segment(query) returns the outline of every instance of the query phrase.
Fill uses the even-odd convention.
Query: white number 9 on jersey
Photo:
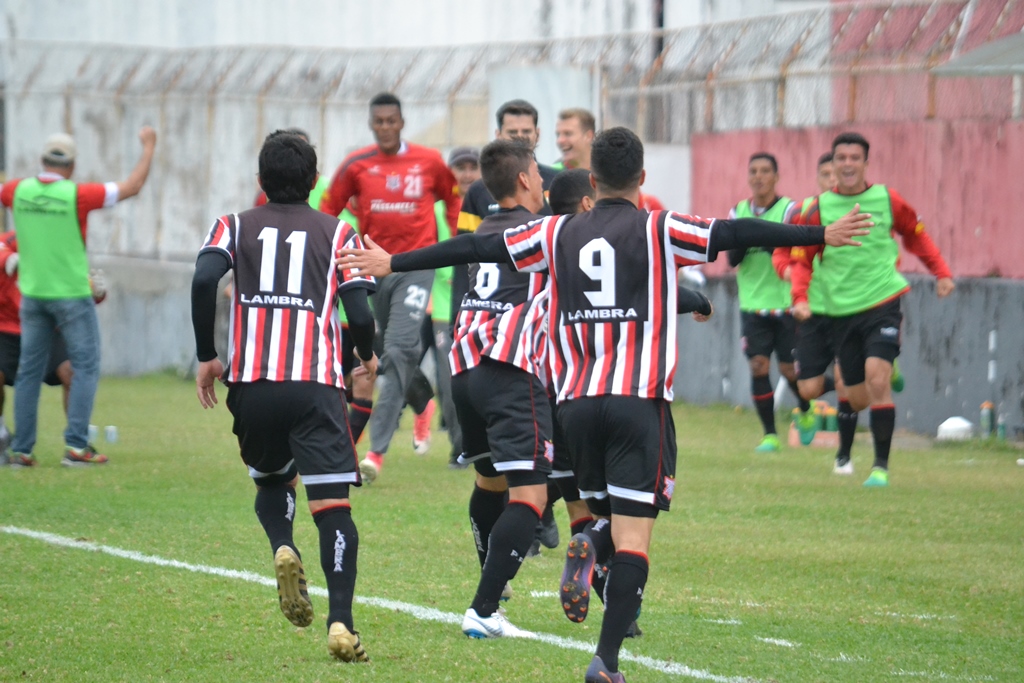
[[[615,266],[615,249],[604,237],[591,240],[579,252],[579,267],[584,274],[592,280],[600,282],[600,289],[596,291],[585,291],[584,293],[592,305],[596,307],[614,307],[616,295],[615,288],[616,271]]]

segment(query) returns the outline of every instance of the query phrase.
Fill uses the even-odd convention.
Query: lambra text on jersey
[[[417,208],[417,203],[413,202],[389,202],[378,199],[371,199],[371,211],[379,213],[414,213]]]
[[[481,299],[472,299],[467,296],[462,303],[462,307],[499,311],[509,311],[515,307],[510,303],[497,301],[493,301]]]
[[[244,293],[240,295],[240,303],[247,305],[287,307],[295,307],[313,310],[314,307],[311,299],[304,300],[298,297],[269,295],[263,295],[257,294],[249,298]]]
[[[569,322],[574,323],[583,320],[621,320],[637,318],[638,314],[634,308],[630,308],[625,310],[616,308],[602,308],[600,309],[592,309],[572,311],[568,312],[568,318]]]

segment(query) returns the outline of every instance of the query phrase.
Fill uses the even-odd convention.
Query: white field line
[[[902,669],[898,669],[891,672],[891,676],[899,677],[923,678],[930,681],[935,680],[968,681],[994,681],[995,679],[990,676],[975,676],[950,674],[940,671],[907,671]]]
[[[557,598],[559,593],[552,591],[540,591],[534,590],[530,592],[531,597],[536,598]]]
[[[776,645],[783,647],[791,648],[798,647],[800,644],[789,641],[781,639],[770,638],[754,636],[756,640],[766,643]]]
[[[0,532],[27,537],[57,546],[97,552],[142,563],[245,581],[271,587],[277,587],[275,579],[254,573],[179,561],[129,550],[77,540],[73,538],[11,526],[0,526]],[[680,663],[660,660],[644,656],[631,654],[623,649],[620,654],[620,661],[632,662],[660,672],[716,683],[758,683],[754,678],[723,676],[692,668]],[[405,613],[418,620],[438,622],[448,624],[461,624],[463,616],[404,602],[374,597],[356,596],[355,603]],[[549,634],[535,633],[532,639],[564,649],[592,653],[596,644]],[[327,597],[327,590],[309,585],[308,590],[310,594]]]
[[[930,620],[955,620],[957,616],[946,616],[926,614],[906,614],[894,612],[875,612],[875,616],[883,616],[901,619]]]
[[[724,625],[740,625],[743,623],[739,620],[733,619],[717,619],[705,618],[701,620],[708,623]]]

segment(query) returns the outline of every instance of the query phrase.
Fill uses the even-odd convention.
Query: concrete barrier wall
[[[943,301],[935,296],[933,278],[910,276],[913,290],[902,298],[903,315],[901,369],[906,378],[906,391],[896,396],[897,427],[934,435],[939,424],[949,416],[962,415],[977,424],[980,403],[990,399],[1006,413],[1009,432],[1024,420],[1024,282],[999,279],[958,279],[955,293]],[[710,322],[699,324],[686,317],[681,321],[679,339],[680,353],[676,381],[676,398],[700,404],[717,403],[751,406],[749,369],[740,347],[740,328],[734,277],[711,278],[706,289],[717,310]],[[994,362],[993,382],[989,382],[990,362]],[[773,384],[779,378],[773,363]],[[834,394],[827,397],[834,403]]]

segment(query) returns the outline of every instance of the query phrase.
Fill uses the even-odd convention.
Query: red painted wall
[[[777,156],[780,168],[779,192],[799,200],[816,192],[815,167],[818,156],[829,149],[833,136],[847,129],[862,133],[871,143],[867,182],[884,183],[898,191],[921,215],[929,232],[957,277],[999,276],[1024,279],[1024,121],[958,121],[879,123],[830,128],[757,130],[692,136],[692,213],[707,217],[724,217],[739,200],[747,197],[746,168],[750,154],[765,150]],[[910,272],[927,272],[911,254],[903,259],[901,269]],[[707,269],[709,275],[726,271],[725,258]]]

